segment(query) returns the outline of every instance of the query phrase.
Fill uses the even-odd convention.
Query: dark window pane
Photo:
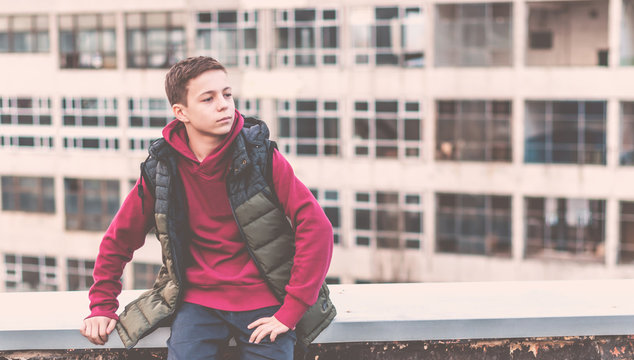
[[[336,20],[336,11],[334,10],[324,10],[323,13],[323,19],[326,20]]]
[[[117,125],[117,117],[111,116],[106,116],[105,119],[104,125],[107,127],[116,127]]]
[[[338,106],[337,102],[333,101],[327,101],[325,102],[324,103],[324,109],[328,111],[333,111],[337,110]]]
[[[338,207],[326,207],[325,206],[324,211],[326,215],[330,221],[333,227],[338,228],[340,225],[340,212]]]
[[[392,46],[392,37],[391,30],[390,26],[376,26],[376,47],[379,48],[391,48]]]
[[[391,19],[398,18],[398,8],[396,7],[377,7],[375,10],[375,18],[378,20],[387,20]]]
[[[390,113],[396,113],[398,110],[398,105],[397,101],[376,101],[375,105],[376,107],[376,112],[379,113],[389,112]]]
[[[130,116],[130,126],[133,127],[142,127],[143,125],[143,121],[142,117],[136,116]]]
[[[360,119],[356,118],[358,119],[354,119],[355,123],[355,136],[357,136],[361,138],[362,139],[369,139],[369,123],[368,119]]]
[[[377,131],[376,138],[378,139],[393,140],[397,140],[397,120],[392,120],[376,119],[376,133]]]
[[[290,137],[290,119],[285,117],[281,118],[279,118],[279,136],[282,137],[286,137],[286,138]]]
[[[297,118],[297,138],[317,138],[317,118]]]
[[[18,137],[18,146],[31,147],[32,147],[36,144],[35,143],[34,137]]]
[[[420,140],[420,121],[416,119],[406,119],[405,122],[405,140]]]
[[[316,112],[317,110],[317,102],[315,101],[297,101],[296,105],[298,113],[299,111]]]
[[[297,154],[300,155],[317,155],[317,146],[315,145],[306,145],[301,144],[297,145]]]
[[[299,10],[295,10],[295,21],[314,21],[316,18],[316,13],[314,9],[297,9]]]
[[[338,119],[336,118],[324,118],[324,138],[331,139],[337,139],[338,137]]]
[[[29,115],[18,115],[18,124],[23,125],[32,125],[33,123],[33,116]]]
[[[370,219],[370,210],[362,209],[356,209],[355,212],[355,228],[357,229],[370,230],[371,226]]]
[[[198,21],[202,23],[210,23],[212,19],[211,13],[207,12],[202,12],[198,14]]]
[[[235,11],[219,11],[218,14],[218,21],[220,24],[235,23],[237,22],[237,12]]]
[[[52,123],[51,116],[49,115],[40,115],[39,122],[42,125],[51,125]]]
[[[84,116],[81,118],[82,124],[82,126],[97,126],[98,124],[98,117],[96,116]]]
[[[368,111],[369,107],[367,102],[355,102],[355,110],[358,111]]]
[[[406,102],[405,106],[405,110],[408,111],[419,111],[419,103],[417,102]]]
[[[325,48],[337,48],[338,46],[338,28],[334,26],[330,27],[322,27],[322,47]]]

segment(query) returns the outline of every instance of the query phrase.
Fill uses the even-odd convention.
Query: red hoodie
[[[187,134],[184,125],[176,119],[164,128],[163,137],[179,153],[178,168],[182,178],[189,208],[189,219],[193,237],[188,244],[194,262],[186,269],[187,284],[184,295],[184,301],[226,311],[246,311],[279,304],[264,281],[247,251],[233,216],[226,190],[226,172],[229,166],[230,156],[229,147],[244,125],[243,117],[236,110],[236,120],[232,129],[221,145],[200,163],[189,147]],[[314,304],[330,263],[333,240],[332,227],[323,211],[308,189],[295,176],[291,166],[278,151],[274,151],[272,164],[273,184],[281,205],[294,226],[296,238],[296,250],[290,281],[286,288],[287,294],[275,317],[289,328],[294,328],[309,306]],[[147,187],[143,186],[145,199],[143,204],[135,189],[127,196],[108,229],[101,243],[93,274],[95,282],[89,292],[91,313],[89,317],[101,315],[116,319],[117,297],[121,290],[120,278],[126,263],[131,260],[133,252],[143,245],[146,233],[154,224],[153,210],[154,200]]]

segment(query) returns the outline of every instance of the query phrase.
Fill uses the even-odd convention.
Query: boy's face
[[[230,131],[234,122],[235,112],[235,106],[227,75],[223,70],[211,70],[203,73],[189,81],[187,95],[187,106],[180,104],[174,104],[172,108],[177,118],[185,124],[190,140],[206,139],[219,142]]]

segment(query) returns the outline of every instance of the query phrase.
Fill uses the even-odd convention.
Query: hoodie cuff
[[[297,324],[304,314],[308,310],[309,306],[297,299],[287,294],[285,297],[284,302],[281,306],[279,310],[274,314],[275,318],[290,329],[294,329]]]
[[[85,318],[86,319],[98,316],[104,316],[118,321],[119,319],[118,315],[114,312],[115,311],[105,309],[93,308],[90,314],[90,315]]]

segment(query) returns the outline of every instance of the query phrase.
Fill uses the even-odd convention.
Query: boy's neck
[[[219,137],[200,136],[200,134],[192,134],[188,132],[188,145],[191,150],[199,162],[201,162],[211,154],[215,150],[220,146],[225,136]]]

